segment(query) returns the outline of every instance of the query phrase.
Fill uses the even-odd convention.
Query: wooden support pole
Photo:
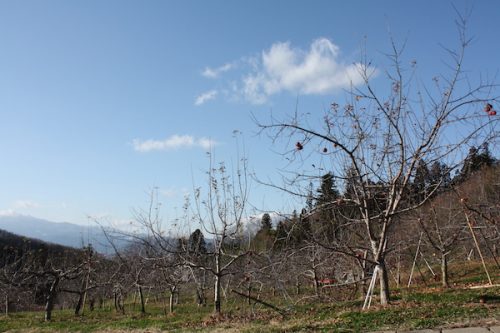
[[[477,238],[473,229],[473,227],[467,210],[464,206],[464,204],[462,204],[467,223],[473,239],[477,250],[481,259],[483,267],[486,273],[490,285],[493,285],[489,272],[487,268],[481,251],[478,243]]]
[[[412,267],[409,278],[408,282],[407,287],[410,287],[413,275],[413,274],[418,256],[420,250],[420,246],[423,234],[423,232],[420,233],[419,241],[417,246],[417,250],[415,255]]]
[[[251,300],[255,301],[255,302],[270,308],[282,315],[284,318],[286,315],[286,311],[275,306],[262,300],[256,298],[250,295],[240,292],[236,290],[232,289],[231,291],[236,294],[245,298],[251,299]]]

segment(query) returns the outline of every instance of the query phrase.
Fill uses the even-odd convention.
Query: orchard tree
[[[447,180],[443,176],[430,190],[419,193],[417,201],[408,200],[411,196],[413,180],[424,161],[431,165],[436,161],[445,162],[452,167],[460,165],[465,158],[469,146],[496,142],[498,119],[492,109],[499,101],[495,82],[473,79],[464,62],[466,52],[472,41],[466,34],[467,18],[458,14],[457,22],[459,43],[455,49],[446,49],[449,58],[447,71],[437,75],[428,84],[417,79],[417,61],[403,58],[403,51],[392,39],[388,69],[381,70],[365,57],[356,65],[363,82],[362,86],[353,88],[348,92],[347,103],[333,102],[330,109],[318,119],[311,113],[301,114],[296,112],[288,118],[282,119],[271,118],[268,122],[257,121],[259,128],[277,142],[286,143],[290,162],[283,176],[285,184],[272,184],[289,192],[307,197],[308,184],[313,177],[317,177],[317,170],[304,166],[316,163],[320,159],[334,175],[345,175],[342,179],[349,187],[344,199],[329,202],[330,206],[347,205],[356,209],[355,219],[362,225],[371,255],[369,259],[374,265],[374,274],[380,281],[380,304],[387,304],[390,299],[388,272],[386,265],[386,256],[394,244],[390,243],[391,233],[402,215],[422,206],[439,188],[439,184]],[[344,253],[348,252],[345,245],[330,245],[329,249]],[[384,77],[379,77],[376,73],[385,73]]]
[[[245,158],[239,159],[235,168],[235,174],[230,173],[223,162],[214,167],[213,156],[209,152],[210,165],[207,175],[207,188],[197,187],[194,192],[194,215],[204,234],[212,240],[207,253],[208,260],[201,262],[192,260],[187,256],[184,263],[189,267],[201,269],[210,273],[214,279],[214,312],[217,314],[221,313],[221,299],[222,278],[235,273],[232,270],[234,264],[248,253],[243,244],[242,229],[243,220],[246,216],[249,191],[248,183],[247,162]]]

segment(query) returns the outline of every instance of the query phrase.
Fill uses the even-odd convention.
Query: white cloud
[[[261,104],[267,102],[270,96],[286,91],[296,94],[311,95],[319,95],[328,94],[362,84],[363,80],[360,73],[363,65],[359,63],[350,64],[341,60],[339,47],[327,38],[318,38],[311,43],[309,49],[293,48],[289,42],[276,42],[269,49],[262,51],[258,57],[242,57],[239,61],[239,67],[246,67],[246,71],[235,85],[233,81],[228,82],[229,90],[241,98],[255,104]],[[205,68],[204,77],[219,77],[224,71],[216,69]],[[368,68],[368,73],[376,74],[376,68]],[[227,96],[232,100],[236,96]]]
[[[39,208],[40,206],[40,204],[30,200],[18,200],[14,202],[14,209],[26,209]]]
[[[31,200],[16,200],[11,204],[11,208],[0,210],[0,216],[18,216],[32,209],[40,208],[41,206],[40,204]]]
[[[15,216],[20,215],[12,209],[7,209],[5,210],[0,210],[0,216]]]
[[[207,102],[207,101],[215,99],[218,93],[216,90],[211,90],[202,94],[197,97],[194,103],[197,106],[199,106]]]
[[[220,74],[228,71],[234,68],[234,65],[230,63],[227,63],[219,67],[215,68],[206,67],[202,72],[202,76],[209,78],[215,78],[219,77]]]
[[[345,64],[339,61],[339,48],[329,40],[325,38],[320,38],[313,41],[308,51],[292,48],[289,43],[274,43],[269,50],[262,52],[260,65],[256,70],[243,78],[243,93],[246,99],[254,103],[264,103],[272,95],[283,91],[287,91],[309,95],[326,94],[363,83],[360,73],[360,64]]]
[[[162,151],[166,151],[175,150],[183,148],[191,148],[196,147],[208,150],[213,146],[217,145],[217,142],[211,139],[202,137],[198,138],[188,135],[173,135],[165,139],[161,140],[148,139],[148,140],[134,139],[132,143],[134,150],[141,152]]]
[[[160,189],[159,192],[165,197],[169,199],[172,198],[176,197],[178,193],[178,190],[174,188],[170,187],[172,188],[162,189]]]

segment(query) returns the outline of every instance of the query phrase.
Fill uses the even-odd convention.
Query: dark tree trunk
[[[248,294],[247,300],[247,304],[250,305],[251,305],[251,296],[252,286],[250,281],[249,280],[247,287],[247,292],[248,290],[247,296]]]
[[[300,287],[301,287],[299,279],[296,279],[296,295],[300,295],[301,291]]]
[[[82,292],[78,294],[79,296],[77,304],[75,308],[75,315],[78,316],[80,315],[80,312],[83,305],[84,295],[84,293]]]
[[[442,253],[441,256],[441,277],[442,287],[447,288],[449,287],[448,274],[447,254],[446,253]]]
[[[319,294],[319,283],[317,274],[315,270],[313,272],[313,284],[314,290],[316,295],[319,296],[320,292]]]
[[[138,286],[138,290],[140,299],[141,307],[141,313],[144,314],[146,313],[145,306],[145,302],[142,287],[140,286]]]
[[[8,316],[9,314],[9,297],[7,293],[5,296],[5,315]]]
[[[59,281],[59,278],[56,278],[52,283],[47,295],[45,309],[45,321],[51,321],[52,309],[53,311],[55,299],[57,295],[57,289]]]

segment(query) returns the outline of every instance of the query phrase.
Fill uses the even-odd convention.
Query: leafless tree
[[[193,261],[189,257],[185,257],[185,263],[190,267],[201,269],[210,273],[214,279],[214,310],[218,315],[221,311],[221,297],[222,279],[226,276],[233,274],[231,269],[234,264],[248,253],[246,246],[242,241],[242,227],[243,219],[247,217],[246,212],[249,192],[247,166],[247,159],[238,160],[234,175],[229,171],[224,163],[214,166],[213,158],[209,153],[210,165],[207,175],[207,187],[205,191],[200,187],[196,188],[194,192],[194,214],[204,233],[210,240],[207,251],[209,260],[207,264]]]
[[[439,197],[439,201],[433,200],[428,207],[423,207],[417,211],[418,215],[417,220],[423,231],[428,244],[430,245],[432,249],[440,254],[441,272],[441,283],[444,288],[449,288],[448,259],[453,249],[458,245],[460,240],[464,237],[464,233],[466,226],[461,209],[456,203],[453,193],[447,193],[447,195],[443,195]]]
[[[385,259],[394,244],[389,244],[390,236],[398,217],[423,205],[434,193],[436,188],[426,193],[416,202],[409,200],[412,180],[420,161],[447,161],[450,166],[457,165],[463,161],[465,154],[464,148],[471,144],[477,145],[486,141],[493,142],[498,136],[498,119],[490,110],[482,109],[499,101],[495,82],[481,79],[472,80],[464,62],[466,52],[472,41],[466,34],[467,17],[458,15],[457,22],[459,41],[457,49],[445,49],[450,58],[448,71],[433,78],[431,86],[419,81],[417,74],[418,66],[415,60],[407,61],[403,58],[403,50],[392,41],[392,49],[388,55],[389,67],[384,71],[385,77],[384,85],[378,77],[382,70],[378,68],[365,56],[357,66],[364,83],[361,88],[353,87],[348,95],[348,102],[344,104],[334,102],[321,119],[316,119],[314,114],[301,114],[297,111],[288,119],[281,120],[273,118],[268,122],[256,121],[261,130],[269,135],[276,143],[283,142],[289,147],[285,153],[290,162],[287,171],[283,176],[284,184],[271,184],[290,193],[306,196],[306,189],[311,180],[318,176],[315,166],[321,165],[333,172],[337,179],[351,184],[350,193],[342,199],[342,205],[351,205],[357,213],[350,220],[364,226],[364,237],[371,252],[370,260],[375,264],[375,275],[379,272],[381,305],[390,301],[388,272]],[[330,250],[347,253],[346,247],[334,244]],[[324,208],[341,204],[336,201],[323,204]]]
[[[63,284],[76,279],[82,275],[83,269],[87,264],[86,260],[80,261],[75,259],[77,250],[67,249],[61,253],[52,253],[46,249],[22,251],[10,264],[3,267],[0,277],[3,283],[12,286],[23,289],[40,289],[44,291],[45,299],[45,321],[50,321],[52,318],[52,312],[58,295],[61,291]]]

